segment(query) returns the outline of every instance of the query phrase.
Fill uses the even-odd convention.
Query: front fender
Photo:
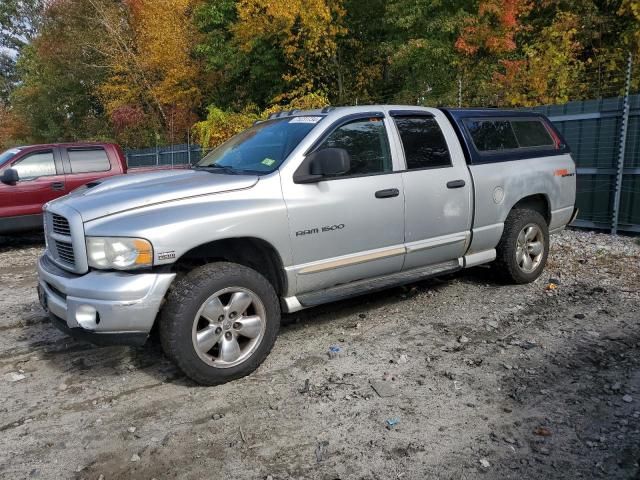
[[[90,236],[121,236],[145,238],[152,243],[154,250],[154,265],[162,265],[171,264],[191,249],[212,241],[242,237],[251,237],[260,239],[272,245],[279,254],[285,267],[292,264],[288,220],[278,175],[271,175],[262,179],[251,189],[242,190],[209,195],[144,207],[112,215],[85,223],[85,235]]]

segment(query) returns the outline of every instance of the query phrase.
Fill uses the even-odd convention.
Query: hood
[[[92,182],[51,203],[55,205],[61,203],[78,211],[85,222],[124,211],[166,202],[254,187],[258,180],[258,176],[244,175],[232,175],[193,170],[164,170],[156,172],[122,175]]]

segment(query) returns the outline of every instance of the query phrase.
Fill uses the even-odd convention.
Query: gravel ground
[[[188,478],[314,479],[535,478],[640,478],[640,246],[631,238],[570,231],[554,237],[549,266],[538,282],[524,286],[501,286],[494,282],[490,269],[481,268],[287,316],[275,347],[265,364],[249,377],[216,388],[198,387],[183,376],[153,344],[137,349],[122,347],[99,348],[73,340],[53,329],[36,302],[34,261],[43,247],[39,236],[0,239],[0,476],[4,479],[43,478]],[[330,345],[342,349],[335,358],[328,358]]]

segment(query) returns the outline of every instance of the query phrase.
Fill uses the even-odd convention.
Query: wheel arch
[[[514,204],[509,213],[516,209],[527,209],[536,211],[542,215],[549,227],[551,220],[551,210],[549,198],[546,194],[540,193],[538,194],[529,195],[520,199]]]
[[[178,272],[190,270],[194,267],[215,261],[226,261],[240,264],[255,270],[264,276],[272,285],[278,295],[282,295],[286,291],[287,285],[282,259],[273,245],[263,239],[255,237],[235,237],[233,238],[219,239],[196,246],[184,253],[174,264],[174,269]]]

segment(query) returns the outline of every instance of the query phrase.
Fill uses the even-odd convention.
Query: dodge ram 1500
[[[289,312],[491,262],[500,278],[516,284],[531,282],[542,273],[549,251],[549,235],[564,228],[575,216],[575,166],[568,147],[552,124],[539,113],[517,111],[441,109],[400,106],[361,106],[278,113],[246,130],[212,151],[193,170],[143,174],[100,180],[46,205],[44,218],[47,246],[38,264],[40,299],[54,323],[66,332],[99,343],[143,343],[156,323],[164,351],[189,377],[203,384],[217,384],[249,374],[266,358],[276,339],[282,312]]]

